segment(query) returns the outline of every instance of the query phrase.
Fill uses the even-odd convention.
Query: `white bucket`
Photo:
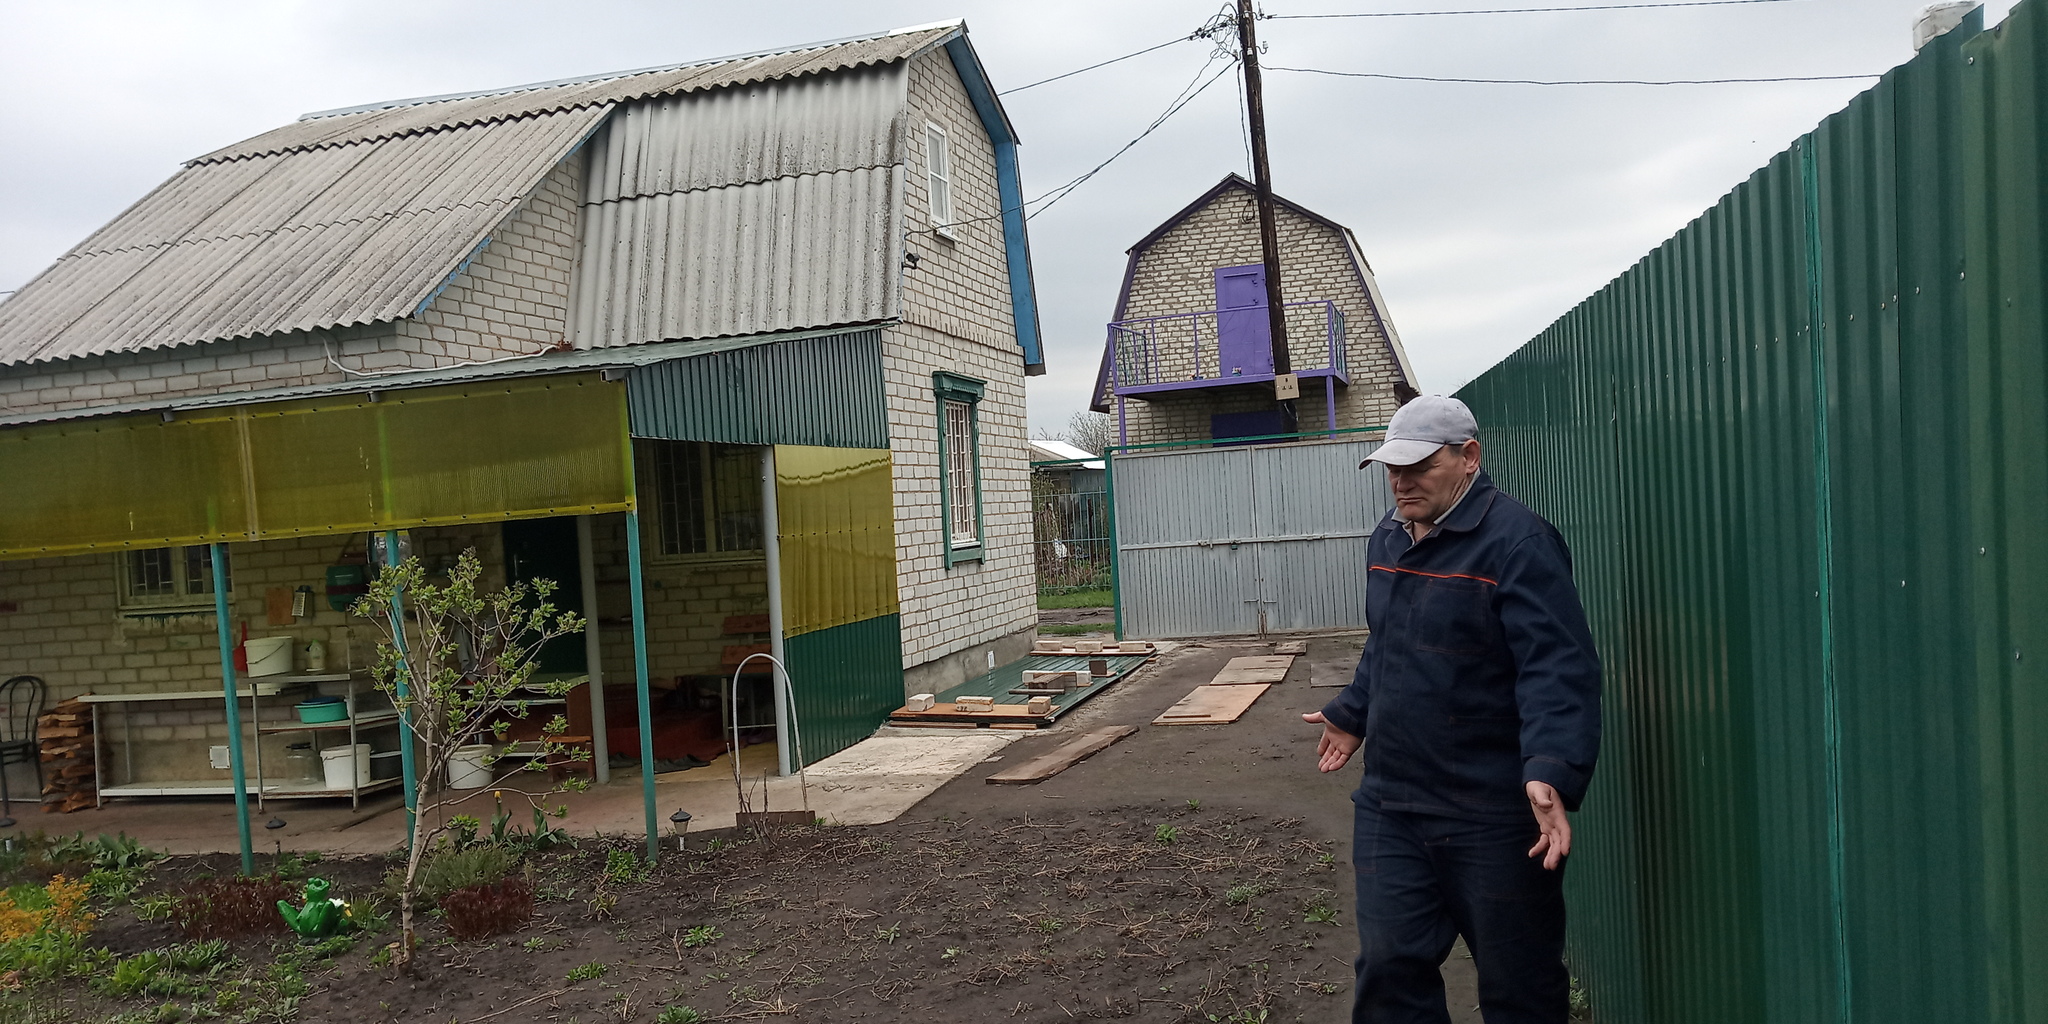
[[[289,673],[292,669],[292,652],[294,640],[290,637],[249,638],[245,644],[248,667],[247,674],[251,676],[263,676]]]
[[[367,743],[329,748],[321,751],[326,788],[332,790],[344,790],[368,785],[370,781],[370,747]]]
[[[450,754],[447,766],[448,784],[451,789],[479,789],[491,784],[491,769],[483,762],[493,754],[493,748],[486,744],[460,746]]]

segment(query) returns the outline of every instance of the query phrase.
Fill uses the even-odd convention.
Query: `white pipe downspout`
[[[579,514],[575,518],[579,562],[580,588],[585,621],[584,640],[592,734],[593,778],[600,784],[609,782],[607,729],[598,618],[598,592],[594,551],[592,516]]]
[[[784,629],[775,450],[772,444],[761,449],[762,503],[762,540],[764,552],[771,653],[777,665],[786,664]],[[785,672],[772,673],[779,774],[785,777],[797,771],[792,756],[788,717],[794,714]]]

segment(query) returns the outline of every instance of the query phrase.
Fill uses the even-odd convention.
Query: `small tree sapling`
[[[421,866],[438,839],[466,818],[448,815],[448,809],[481,794],[522,796],[539,809],[548,795],[588,785],[581,779],[550,782],[545,765],[585,759],[588,754],[559,742],[568,720],[558,713],[540,727],[534,756],[516,769],[499,771],[496,757],[485,760],[494,781],[486,788],[453,792],[439,785],[455,750],[462,745],[505,736],[514,721],[528,718],[534,696],[565,697],[574,683],[534,680],[540,649],[549,641],[584,629],[582,617],[551,605],[555,583],[541,578],[487,592],[480,590],[481,565],[474,549],[463,551],[444,582],[433,582],[416,557],[384,569],[352,611],[375,622],[382,633],[374,680],[412,726],[420,790],[400,894],[401,938],[393,964],[409,972],[415,947],[415,909]],[[403,617],[395,621],[391,610],[396,596]]]

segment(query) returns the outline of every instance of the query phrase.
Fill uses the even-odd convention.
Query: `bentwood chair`
[[[11,799],[5,771],[10,764],[28,763],[35,765],[38,796],[44,783],[40,760],[37,733],[37,722],[42,713],[47,688],[42,678],[31,675],[17,675],[0,684],[0,827],[12,827]]]

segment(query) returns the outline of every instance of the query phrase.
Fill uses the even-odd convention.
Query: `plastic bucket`
[[[493,748],[486,744],[457,747],[450,755],[447,766],[448,784],[451,789],[479,789],[491,784],[491,770],[484,762],[493,754]]]
[[[346,703],[342,698],[334,697],[309,699],[294,706],[299,719],[304,724],[316,724],[342,721],[348,717]]]
[[[374,752],[370,755],[370,776],[373,782],[399,778],[402,773],[402,752],[397,750]]]
[[[368,744],[356,744],[329,748],[321,751],[321,756],[326,788],[332,790],[344,790],[367,785],[370,781],[370,748]]]
[[[264,676],[290,673],[292,667],[293,637],[267,637],[248,639],[245,644],[248,667],[247,674],[251,676]]]

